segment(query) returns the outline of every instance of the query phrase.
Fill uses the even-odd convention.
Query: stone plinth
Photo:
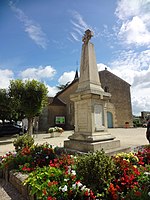
[[[69,149],[73,149],[81,152],[95,152],[95,151],[103,149],[104,151],[111,150],[117,148],[121,147],[120,146],[120,142],[119,140],[105,141],[99,142],[101,141],[97,142],[89,142],[78,140],[67,140],[69,141],[64,141],[65,147],[65,148]]]

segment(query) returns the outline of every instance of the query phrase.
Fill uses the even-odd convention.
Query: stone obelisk
[[[70,100],[74,101],[75,111],[75,129],[74,134],[69,137],[67,141],[64,141],[64,147],[68,149],[83,152],[87,152],[91,151],[92,152],[102,149],[106,150],[112,148],[118,148],[120,145],[120,141],[115,139],[112,135],[107,132],[107,103],[111,96],[110,93],[107,93],[102,89],[97,67],[94,46],[90,41],[90,40],[93,35],[92,31],[86,30],[82,40],[83,41],[81,58],[80,69],[80,75],[78,87],[75,93],[70,96]]]

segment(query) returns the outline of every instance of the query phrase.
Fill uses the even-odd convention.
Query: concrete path
[[[108,133],[109,132],[118,139],[120,140],[122,148],[123,147],[133,147],[148,144],[148,142],[145,136],[146,130],[146,128],[127,128],[129,129],[121,128],[115,128],[113,129],[108,129]],[[73,131],[64,131],[60,137],[51,138],[49,133],[39,133],[34,135],[35,143],[41,144],[47,142],[52,145],[62,147],[64,146],[64,140],[67,140],[69,135],[73,134]],[[13,151],[14,149],[13,143],[12,143],[16,137],[17,136],[11,136],[7,137],[0,137],[0,155],[4,155],[5,153],[9,151]]]

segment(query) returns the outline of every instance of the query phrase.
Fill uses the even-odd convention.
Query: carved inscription
[[[103,125],[103,112],[101,111],[103,111],[102,107],[103,109],[102,105],[95,105],[94,108],[94,112],[95,126],[95,130],[97,131],[102,129]]]
[[[88,115],[87,111],[87,107],[86,104],[79,104],[78,107],[78,130],[81,131],[86,131],[87,127],[88,116],[86,115]]]

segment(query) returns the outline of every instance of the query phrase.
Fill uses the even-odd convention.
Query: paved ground
[[[3,179],[0,179],[0,200],[28,200],[26,199],[19,194],[17,190],[13,187],[12,186],[11,184],[7,182]]]
[[[121,128],[117,128],[113,129],[108,129],[108,133],[109,132],[118,139],[120,140],[121,144],[121,146],[130,147],[138,146],[141,145],[148,144],[148,142],[145,136],[146,128],[127,128],[129,129]],[[73,134],[73,131],[64,131],[60,137],[53,138],[52,139],[48,133],[39,133],[34,135],[35,143],[41,144],[47,142],[53,145],[63,147],[64,145],[64,140],[67,140],[69,135]],[[0,155],[4,155],[6,152],[15,150],[14,149],[14,147],[12,143],[16,137],[17,136],[11,136],[7,137],[0,137]]]

